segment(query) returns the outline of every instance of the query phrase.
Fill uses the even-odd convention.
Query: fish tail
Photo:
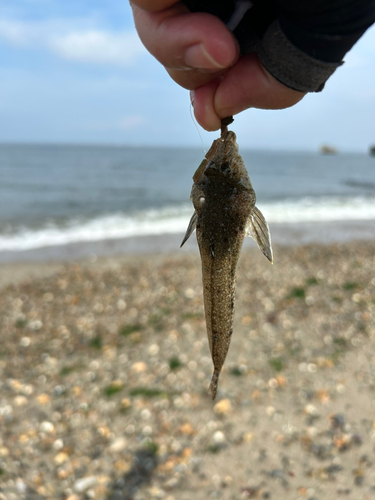
[[[219,371],[215,369],[212,377],[209,389],[210,389],[212,400],[214,400],[216,396],[220,371]]]

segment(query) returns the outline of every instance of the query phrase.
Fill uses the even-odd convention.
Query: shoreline
[[[62,245],[54,245],[24,250],[12,250],[0,251],[0,269],[5,265],[13,263],[52,262],[64,262],[101,257],[125,255],[154,255],[175,253],[180,255],[199,251],[195,237],[191,237],[180,250],[180,246],[184,233],[167,233],[158,235],[145,235],[122,238],[75,242]],[[317,243],[324,244],[346,242],[354,240],[375,240],[375,220],[351,220],[347,221],[321,221],[290,223],[274,223],[269,225],[273,244],[284,246],[296,246]],[[251,238],[245,238],[244,249],[255,245]]]
[[[65,245],[46,247],[21,251],[8,251],[0,252],[0,289],[10,284],[16,284],[26,280],[31,280],[48,277],[58,272],[66,264],[77,262],[86,266],[111,268],[118,265],[152,261],[159,263],[169,257],[180,258],[192,255],[198,258],[199,252],[195,234],[190,238],[180,250],[180,245],[184,233],[176,234],[146,235],[119,239],[73,243]],[[320,222],[274,224],[270,226],[273,247],[287,247],[291,248],[301,246],[339,244],[363,241],[375,241],[375,221],[359,220],[360,221]],[[255,243],[251,238],[245,238],[243,250],[258,253]]]

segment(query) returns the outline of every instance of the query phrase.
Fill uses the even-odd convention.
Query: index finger
[[[173,5],[174,4],[178,3],[178,0],[131,0],[131,2],[129,3],[136,5],[141,8],[148,11],[153,12],[160,11],[165,9]]]

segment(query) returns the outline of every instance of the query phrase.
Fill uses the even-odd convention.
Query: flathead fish
[[[229,348],[233,329],[236,269],[241,249],[245,236],[251,236],[268,260],[272,263],[273,259],[270,234],[266,220],[256,205],[256,196],[244,163],[238,151],[235,132],[228,131],[227,126],[233,119],[229,118],[222,121],[221,137],[215,140],[194,175],[191,197],[195,210],[187,229],[181,247],[195,229],[201,257],[205,315],[208,340],[214,367],[214,371],[210,385],[212,400],[216,397],[219,376]]]

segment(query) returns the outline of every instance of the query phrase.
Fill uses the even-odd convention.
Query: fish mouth
[[[236,141],[236,134],[232,131],[227,131],[224,137],[225,144],[226,143],[232,143],[232,144],[236,149],[237,153],[239,148],[239,147]]]
[[[236,134],[232,131],[226,131],[223,136],[214,142],[214,146],[215,148],[209,156],[215,158],[215,160],[208,160],[208,159],[203,171],[207,177],[215,177],[217,176],[232,177],[233,173],[231,166],[231,159],[238,153],[239,147],[236,141]],[[220,161],[216,160],[220,157]],[[193,178],[195,182],[194,176]]]

